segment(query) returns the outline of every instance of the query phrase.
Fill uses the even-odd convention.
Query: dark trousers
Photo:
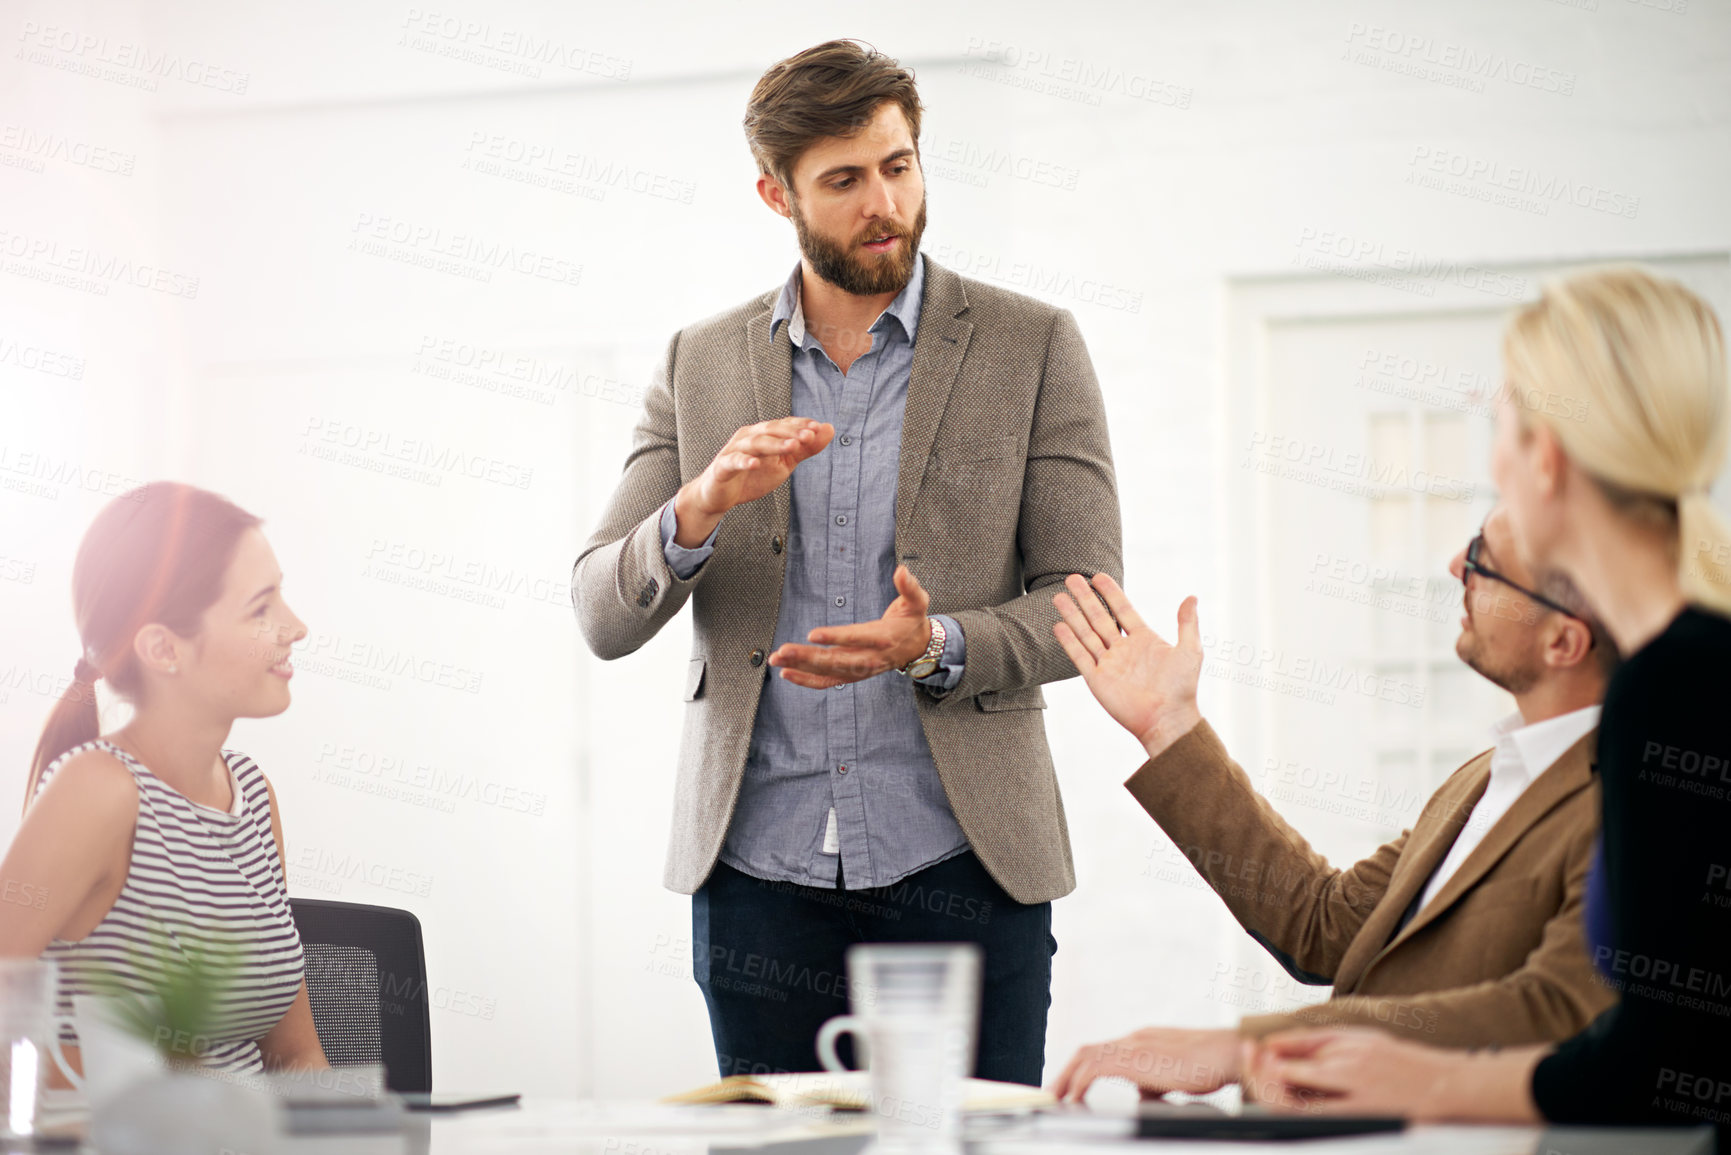
[[[1040,1085],[1055,941],[1051,934],[1051,903],[1020,905],[998,886],[971,851],[919,871],[892,886],[855,890],[816,888],[757,879],[718,862],[706,883],[693,897],[693,974],[706,1000],[721,1075],[819,1070],[814,1038],[826,1019],[849,1012],[844,948],[855,943],[974,942],[982,948],[981,1010],[975,1073],[978,1077]],[[847,1059],[849,1038],[837,1050]]]

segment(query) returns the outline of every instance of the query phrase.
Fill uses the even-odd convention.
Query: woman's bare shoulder
[[[92,744],[62,759],[32,802],[31,810],[43,809],[45,813],[58,813],[67,808],[85,816],[86,820],[123,819],[130,823],[136,815],[138,792],[131,772],[113,753]]]

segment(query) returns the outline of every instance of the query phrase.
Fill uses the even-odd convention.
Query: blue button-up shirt
[[[720,857],[732,867],[759,878],[834,887],[839,867],[848,888],[883,886],[969,849],[951,809],[918,718],[913,681],[892,672],[823,692],[802,687],[770,674],[760,701],[738,803]],[[806,642],[810,629],[876,620],[896,597],[895,509],[902,427],[922,300],[925,258],[921,254],[908,284],[870,328],[872,346],[843,373],[807,329],[800,294],[802,268],[795,266],[772,313],[770,336],[785,322],[793,346],[791,414],[834,424],[835,436],[826,450],[798,465],[791,478],[789,553],[774,643]],[[955,619],[935,614],[946,626],[946,642],[939,669],[921,684],[940,694],[955,686],[965,661],[965,640]],[[682,577],[690,577],[711,553],[716,535],[692,551],[675,544],[672,503],[662,512],[661,535],[668,564]]]

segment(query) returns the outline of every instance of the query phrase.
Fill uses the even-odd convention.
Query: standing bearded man
[[[918,148],[921,108],[911,73],[866,45],[833,40],[774,65],[754,87],[744,123],[765,205],[794,224],[802,258],[782,286],[675,334],[649,391],[620,483],[573,570],[575,608],[588,646],[604,660],[636,651],[690,599],[695,629],[665,885],[693,896],[694,976],[705,996],[722,1074],[816,1069],[815,1034],[824,1020],[847,1010],[844,948],[858,942],[978,942],[983,954],[979,1076],[1039,1084],[1052,970],[1051,901],[1075,888],[1067,829],[1043,725],[1041,684],[1076,674],[1055,638],[1052,591],[1070,573],[1122,575],[1119,513],[1102,401],[1085,346],[1071,313],[953,273],[918,252],[927,214]]]

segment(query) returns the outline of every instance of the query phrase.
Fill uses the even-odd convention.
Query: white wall
[[[433,1015],[437,1082],[551,1093],[652,1094],[711,1072],[702,1002],[688,976],[689,902],[660,888],[686,622],[627,660],[604,665],[586,654],[563,597],[571,561],[612,484],[651,365],[672,331],[777,283],[797,258],[790,229],[758,205],[738,121],[752,81],[770,62],[833,35],[863,35],[919,71],[934,257],[1063,303],[1077,314],[1106,392],[1120,474],[1130,588],[1160,621],[1191,591],[1225,628],[1234,614],[1217,558],[1251,527],[1228,521],[1220,484],[1228,286],[1343,248],[1389,263],[1400,252],[1483,263],[1724,252],[1731,247],[1731,10],[1699,0],[1067,4],[925,4],[917,19],[828,5],[474,3],[435,9],[404,4],[112,3],[15,6],[0,75],[0,623],[0,796],[16,796],[42,718],[77,653],[66,593],[73,549],[103,497],[139,480],[172,476],[216,488],[265,517],[292,602],[314,631],[285,717],[238,725],[234,739],[271,773],[285,811],[295,892],[406,906],[421,915],[443,1007]],[[1207,891],[1159,877],[1163,841],[1118,786],[1137,754],[1073,681],[1049,689],[1048,725],[1072,822],[1080,888],[1057,906],[1058,955],[1048,1065],[1079,1044],[1149,1022],[1228,1023],[1235,1014],[1218,969],[1243,959],[1243,937]],[[364,245],[373,227],[533,252],[544,274],[421,267],[433,242]],[[626,171],[626,186],[537,186],[521,166],[478,167],[495,140]],[[1561,179],[1586,200],[1497,203],[1490,177],[1424,188],[1429,160]],[[101,270],[116,256],[168,269],[163,288],[44,285],[61,261]],[[547,37],[581,65],[522,76],[499,43]],[[388,475],[391,454],[456,453],[490,477]],[[554,383],[513,397],[508,370],[455,370],[480,356]],[[425,670],[367,685],[369,659]],[[1322,843],[1341,856],[1369,850],[1369,832]],[[368,443],[357,458],[329,459],[344,441]]]

